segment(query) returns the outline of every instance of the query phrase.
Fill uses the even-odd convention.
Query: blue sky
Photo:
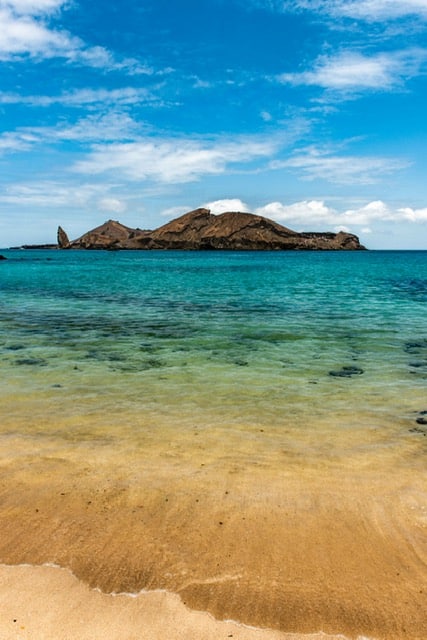
[[[110,218],[141,228],[154,228],[182,213],[203,205],[215,212],[242,210],[260,213],[296,230],[350,230],[372,249],[427,249],[427,0],[110,0],[0,0],[0,246],[55,241],[58,223],[74,238]]]

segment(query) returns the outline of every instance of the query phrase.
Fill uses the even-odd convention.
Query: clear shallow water
[[[318,443],[321,430],[346,428],[349,445],[358,429],[388,428],[381,438],[382,445],[409,432],[420,411],[426,410],[427,360],[427,252],[288,253],[192,252],[111,252],[11,251],[1,252],[9,259],[0,264],[0,354],[3,384],[0,391],[6,420],[40,430],[41,420],[52,421],[79,416],[91,421],[94,439],[100,422],[103,430],[141,430],[131,415],[167,425],[171,433],[190,425],[214,425],[221,429],[266,425],[280,433],[285,428],[305,431],[304,446],[309,446],[307,431]]]

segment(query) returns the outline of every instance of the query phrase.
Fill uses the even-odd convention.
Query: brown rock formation
[[[133,229],[126,226],[117,221],[110,220],[88,232],[70,243],[70,248],[87,249],[107,249],[111,250],[118,249],[129,249],[140,248],[135,245],[135,238],[146,233],[138,229]]]
[[[356,235],[343,232],[336,233],[297,233],[269,219],[254,214],[238,212],[229,212],[214,216],[208,209],[198,208],[152,231],[133,229],[111,220],[96,228],[70,243],[69,248],[104,249],[172,249],[197,250],[219,249],[224,250],[359,250],[364,249]]]
[[[57,237],[58,247],[61,249],[69,248],[70,244],[70,242],[68,236],[61,226],[59,226],[58,229],[57,233]]]

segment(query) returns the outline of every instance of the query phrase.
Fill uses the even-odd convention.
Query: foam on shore
[[[2,585],[0,596],[1,640],[72,640],[144,640],[217,640],[232,638],[236,640],[345,640],[345,636],[320,633],[303,635],[249,627],[233,621],[219,621],[206,612],[192,611],[185,606],[179,596],[165,591],[142,592],[138,594],[126,594],[108,595],[90,588],[75,577],[70,571],[49,565],[40,566],[22,565],[14,566],[0,565],[0,581]]]

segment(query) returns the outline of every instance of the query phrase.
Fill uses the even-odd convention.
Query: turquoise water
[[[427,252],[245,252],[167,252],[15,251],[2,251],[9,260],[0,262],[0,347],[3,413],[11,420],[29,423],[61,415],[148,416],[176,425],[192,422],[220,425],[264,425],[315,430],[331,422],[356,428],[393,424],[396,431],[409,431],[420,412],[427,409]]]

